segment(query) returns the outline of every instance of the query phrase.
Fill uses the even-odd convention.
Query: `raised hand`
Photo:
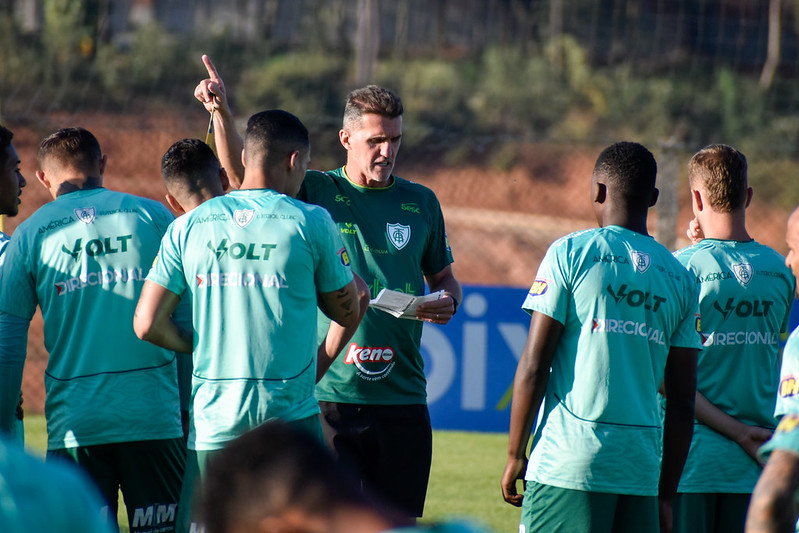
[[[203,79],[196,87],[194,91],[194,95],[204,106],[209,113],[215,110],[223,109],[227,109],[228,105],[224,83],[209,56],[204,54],[202,60],[206,68],[209,78]]]

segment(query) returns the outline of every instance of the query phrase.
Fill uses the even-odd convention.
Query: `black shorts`
[[[81,466],[96,483],[108,505],[110,517],[117,517],[118,495],[121,488],[127,510],[130,532],[135,533],[170,532],[174,530],[178,503],[183,477],[186,458],[186,449],[182,438],[127,442],[48,450],[47,455],[48,460],[71,460]]]
[[[360,479],[364,491],[392,505],[407,516],[421,517],[423,513],[432,457],[432,431],[429,413],[426,405],[366,405],[325,402],[319,402],[322,413],[322,424],[327,444],[341,462],[351,468]]]

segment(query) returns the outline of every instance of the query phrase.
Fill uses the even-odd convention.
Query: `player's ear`
[[[753,197],[753,190],[750,186],[747,190],[747,197],[745,205],[745,208],[748,208],[750,204]]]
[[[230,187],[230,181],[227,173],[225,169],[221,167],[220,168],[220,172],[219,177],[221,186],[223,191],[227,191]]]
[[[100,159],[99,164],[100,176],[104,175],[106,169],[107,163],[107,155],[103,154]]]
[[[350,149],[350,135],[349,131],[342,129],[339,132],[339,134],[340,142],[345,149],[348,150]]]
[[[595,181],[594,180],[593,189],[593,202],[598,204],[602,204],[606,201],[607,197],[607,187],[605,184]]]
[[[185,210],[175,197],[168,193],[165,195],[165,199],[169,207],[179,215],[185,213]]]
[[[650,202],[649,207],[652,207],[656,205],[659,195],[659,190],[658,188],[654,188],[652,194]]]
[[[691,188],[691,195],[693,204],[696,211],[702,211],[704,208],[703,199],[700,191]]]

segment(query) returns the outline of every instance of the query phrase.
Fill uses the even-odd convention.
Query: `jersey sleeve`
[[[691,348],[702,349],[701,335],[699,329],[700,312],[699,308],[697,283],[694,283],[695,277],[692,272],[687,271],[689,281],[685,285],[682,296],[685,299],[683,305],[683,314],[670,340],[670,346],[686,348]]]
[[[424,274],[429,276],[436,274],[453,262],[451,250],[445,228],[445,224],[442,210],[437,199],[431,192],[431,204],[430,212],[434,213],[431,222],[429,235],[421,266]]]
[[[774,450],[784,450],[799,455],[799,414],[795,413],[791,413],[784,416],[777,427],[772,438],[759,448],[758,453],[759,457],[765,462]]]
[[[318,292],[333,292],[347,285],[353,279],[349,258],[333,221],[328,212],[321,208],[314,208],[311,212],[313,217],[309,224],[314,228],[315,268],[314,279]]]
[[[799,413],[799,327],[790,336],[783,350],[782,362],[780,372],[780,380],[777,395],[777,400],[775,408],[775,417],[778,418],[788,413],[793,412]]]
[[[180,233],[176,223],[169,226],[161,242],[160,248],[148,275],[147,280],[157,283],[165,288],[178,295],[182,295],[187,288],[187,284],[184,273],[182,261],[182,252],[180,244]]]
[[[565,250],[564,241],[559,241],[551,245],[541,263],[534,282],[531,286],[521,308],[531,314],[535,311],[545,314],[565,325],[566,319],[566,314],[568,307],[568,299],[571,291],[566,272],[564,268],[565,260],[562,256]]]
[[[0,272],[0,311],[25,319],[31,320],[38,304],[38,298],[36,290],[36,282],[33,270],[32,258],[27,248],[22,232],[18,229],[8,245],[4,254],[4,259]]]

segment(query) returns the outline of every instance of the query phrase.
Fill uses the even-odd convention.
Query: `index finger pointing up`
[[[205,54],[202,55],[202,60],[206,68],[210,78],[214,81],[219,81],[220,79],[219,75],[209,56]]]

